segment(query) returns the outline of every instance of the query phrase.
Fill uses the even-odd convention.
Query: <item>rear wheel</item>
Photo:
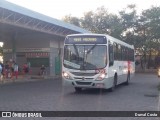
[[[111,88],[109,88],[109,91],[112,92],[115,90],[117,83],[117,75],[115,75],[114,78],[113,84]]]
[[[76,93],[77,92],[81,92],[82,90],[82,88],[76,87],[75,88]]]

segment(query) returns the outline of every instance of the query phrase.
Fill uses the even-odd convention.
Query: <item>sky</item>
[[[69,15],[73,16],[78,17],[78,18],[83,17],[84,13],[90,11],[94,11],[99,7],[104,6],[108,11],[108,12],[117,14],[119,11],[124,9],[127,5],[132,4],[136,4],[138,12],[139,12],[148,8],[151,8],[151,6],[160,6],[160,0],[5,0],[14,3],[21,6],[32,10],[43,14],[57,19],[62,19],[64,16]]]

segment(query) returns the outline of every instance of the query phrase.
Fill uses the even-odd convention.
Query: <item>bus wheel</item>
[[[113,92],[115,90],[117,83],[117,75],[114,76],[114,81],[112,87],[110,88],[109,89],[110,92]]]
[[[82,88],[76,87],[75,88],[76,93],[77,92],[81,92],[82,90]]]
[[[125,85],[129,85],[130,79],[130,71],[127,76],[127,82],[126,80]]]

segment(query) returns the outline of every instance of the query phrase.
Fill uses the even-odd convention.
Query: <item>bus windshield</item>
[[[64,59],[63,64],[64,62],[64,67],[72,69],[83,70],[93,70],[100,69],[105,67],[107,63],[107,46],[103,45],[95,45],[97,44],[91,45],[78,45],[72,44],[74,45],[65,45],[64,50]]]

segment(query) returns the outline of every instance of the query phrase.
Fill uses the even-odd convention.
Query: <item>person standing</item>
[[[23,66],[23,69],[24,75],[28,73],[28,66],[26,62]]]
[[[14,69],[15,61],[12,61],[10,64],[10,68],[11,80],[13,78],[14,74]]]
[[[7,60],[4,67],[4,70],[5,78],[8,78],[9,76],[9,64]]]
[[[40,69],[40,75],[44,75],[45,73],[45,66],[43,64]]]
[[[3,65],[0,61],[0,81],[2,79],[2,75]]]
[[[18,76],[18,64],[16,62],[14,65],[14,74],[17,80]]]
[[[31,72],[30,68],[31,66],[30,62],[27,63],[28,69],[29,74]]]

